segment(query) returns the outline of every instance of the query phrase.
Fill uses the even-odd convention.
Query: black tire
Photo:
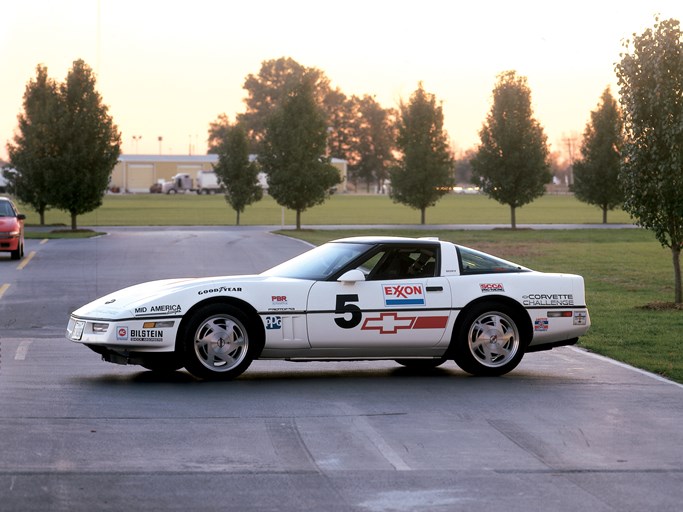
[[[518,316],[510,307],[500,303],[494,302],[480,304],[464,312],[464,317],[458,328],[454,342],[453,351],[454,360],[459,367],[470,374],[478,376],[498,376],[508,373],[518,365],[522,358],[529,340],[523,338],[525,331]]]
[[[172,373],[178,370],[184,366],[182,359],[175,354],[160,354],[145,359],[141,366],[146,369],[158,373]]]
[[[423,370],[427,370],[435,368],[443,364],[447,361],[446,357],[435,359],[396,359],[395,362],[409,369],[412,369],[420,371]]]
[[[234,306],[221,304],[213,304],[201,308],[194,313],[184,330],[184,366],[195,377],[210,380],[230,380],[242,374],[260,352],[263,344],[247,316]]]
[[[23,243],[21,240],[16,250],[12,251],[11,252],[11,259],[14,260],[19,260],[23,258],[24,254],[24,248]]]

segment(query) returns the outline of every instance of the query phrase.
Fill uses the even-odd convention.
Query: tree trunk
[[[608,208],[604,207],[602,209],[603,216],[602,214],[602,222],[603,224],[607,224],[607,209]]]
[[[238,209],[236,212],[236,225],[239,226],[240,224],[240,212]]]
[[[511,215],[511,229],[515,230],[516,228],[516,207],[511,205],[510,207]]]
[[[674,293],[675,297],[674,299],[675,303],[679,304],[683,303],[683,290],[682,285],[681,270],[680,259],[681,249],[672,247],[672,256],[674,269],[675,291]]]
[[[69,212],[71,213],[71,229],[72,231],[76,231],[77,229],[77,214],[73,212]]]
[[[45,225],[45,209],[43,208],[38,212],[40,217],[40,225],[43,226]]]
[[[301,228],[301,210],[296,209],[296,230],[300,230]]]
[[[421,224],[424,225],[426,221],[426,208],[422,207],[424,208],[421,208]]]

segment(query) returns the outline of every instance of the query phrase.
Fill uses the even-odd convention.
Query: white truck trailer
[[[219,183],[216,173],[212,171],[198,171],[196,178],[192,178],[190,174],[186,173],[180,173],[173,176],[172,180],[163,183],[162,188],[162,192],[168,194],[173,194],[181,192],[195,192],[199,194],[213,194],[222,191],[222,187]]]

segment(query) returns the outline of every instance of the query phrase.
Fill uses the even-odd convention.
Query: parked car
[[[465,371],[475,375],[499,376],[515,369],[525,353],[574,344],[590,327],[582,276],[542,273],[490,255],[438,239],[383,237],[354,237],[327,243],[258,275],[163,280],[136,285],[107,295],[74,311],[68,321],[67,338],[99,353],[105,361],[122,364],[137,364],[152,370],[167,371],[184,367],[195,377],[207,379],[231,379],[243,373],[254,359],[282,359],[291,361],[389,359],[407,367],[432,368],[452,359]]]
[[[18,260],[22,258],[24,254],[24,225],[25,215],[19,213],[14,203],[8,197],[0,197],[0,252],[10,252],[12,260]]]

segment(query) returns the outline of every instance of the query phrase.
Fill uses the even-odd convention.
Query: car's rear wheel
[[[219,304],[212,304],[199,309],[191,318],[185,331],[185,367],[190,373],[199,378],[214,380],[227,380],[237,377],[245,371],[259,352],[260,344],[256,338],[249,330],[250,323],[248,317],[235,307]]]
[[[497,303],[479,304],[465,313],[464,321],[460,323],[456,337],[454,351],[454,359],[458,366],[470,374],[482,376],[498,376],[507,373],[516,367],[523,357],[526,344],[522,337],[521,325],[517,316],[511,308],[503,304]]]

